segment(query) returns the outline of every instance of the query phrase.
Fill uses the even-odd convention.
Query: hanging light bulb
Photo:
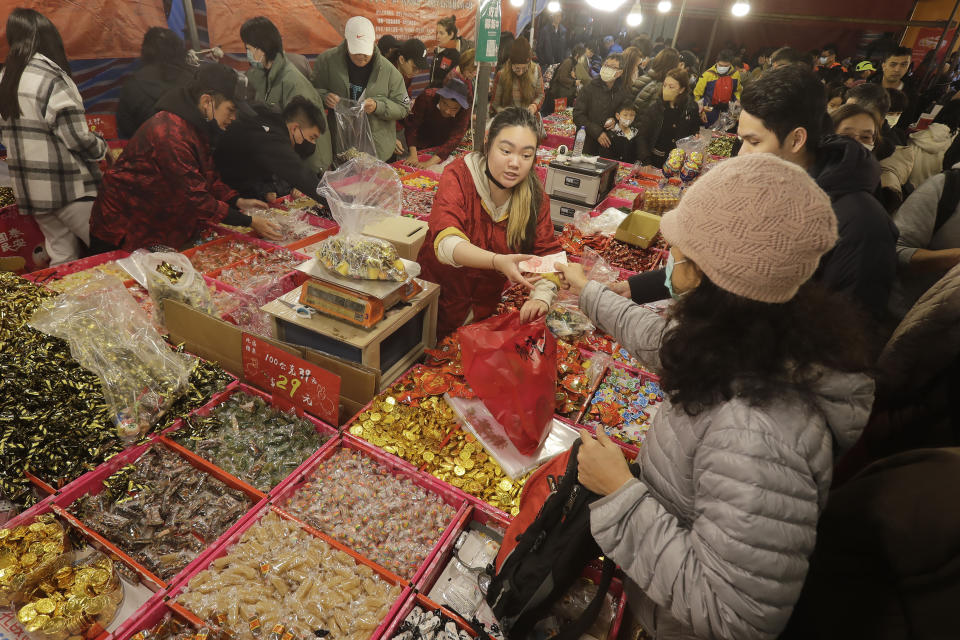
[[[744,0],[739,0],[733,4],[731,8],[731,12],[734,16],[739,17],[746,16],[749,12],[751,7],[749,3]]]
[[[657,4],[657,9],[659,13],[666,13],[672,10],[672,2],[669,0],[662,0]]]
[[[555,14],[561,12],[561,7],[560,2],[556,0],[552,0],[552,1],[548,3],[547,8],[548,12]]]
[[[630,11],[626,18],[626,22],[629,27],[635,27],[641,24],[643,19],[640,2],[637,2]]]
[[[510,4],[514,7],[518,8],[523,6],[525,2],[525,0],[510,0]]]
[[[591,7],[600,11],[611,12],[620,8],[625,2],[625,0],[587,0],[587,4]]]

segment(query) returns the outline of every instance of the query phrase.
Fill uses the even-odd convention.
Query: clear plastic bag
[[[97,374],[101,381],[104,395],[114,415],[120,437],[134,439],[145,433],[187,389],[190,375],[197,361],[193,356],[177,353],[164,341],[147,316],[118,278],[99,274],[72,292],[60,295],[34,315],[29,324],[32,328],[65,340],[69,344],[72,356],[85,368]]]
[[[620,225],[628,215],[617,209],[612,207],[607,209],[599,215],[595,217],[586,212],[577,212],[574,216],[573,225],[585,235],[590,235],[596,233],[611,236],[615,234]]]
[[[336,124],[335,139],[338,156],[342,161],[348,161],[360,153],[368,154],[376,159],[376,150],[369,122],[368,116],[364,110],[363,101],[357,101],[341,98],[334,109]]]
[[[326,199],[336,221],[340,226],[340,233],[324,241],[318,248],[317,258],[320,263],[343,276],[359,279],[406,281],[409,277],[395,247],[386,241],[365,236],[361,233],[364,228],[385,218],[401,216],[402,183],[392,167],[369,156],[362,155],[349,161],[335,171],[325,173],[321,180],[319,192]]]
[[[169,299],[181,302],[205,313],[216,315],[216,309],[205,281],[200,273],[196,271],[188,258],[180,253],[146,253],[139,256],[137,260],[143,270],[147,289],[154,303],[154,319],[161,326],[165,326],[165,319],[163,309],[163,300]]]

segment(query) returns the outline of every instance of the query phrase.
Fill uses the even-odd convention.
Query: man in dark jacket
[[[237,110],[244,107],[245,79],[224,64],[203,64],[189,87],[175,90],[162,98],[158,105],[159,112],[140,127],[114,166],[105,175],[91,215],[91,249],[98,252],[119,248],[129,251],[158,244],[177,249],[184,245],[204,222],[249,226],[268,239],[277,238],[279,229],[269,220],[244,214],[241,210],[268,206],[261,201],[245,199],[221,181],[213,162],[212,145],[221,132],[235,120]]]
[[[117,123],[120,136],[125,139],[132,137],[139,126],[154,114],[157,101],[170,90],[188,85],[193,76],[193,70],[188,67],[186,61],[186,49],[183,41],[170,29],[159,27],[151,27],[144,36],[141,49],[140,68],[124,84],[121,90],[117,112]]]
[[[544,69],[551,65],[561,63],[567,55],[567,29],[562,23],[562,14],[558,12],[551,15],[548,23],[543,24],[542,28],[536,33],[537,39],[537,52],[538,60]]]
[[[604,151],[610,148],[612,140],[610,133],[616,124],[614,117],[616,110],[628,97],[629,91],[622,79],[623,71],[623,59],[622,54],[616,53],[608,56],[604,61],[600,76],[584,87],[574,106],[573,119],[577,129],[585,126],[586,138],[583,151],[584,155],[603,155]]]
[[[879,183],[880,171],[879,162],[860,144],[852,139],[829,135],[819,143],[826,106],[822,87],[815,75],[796,64],[769,71],[744,91],[738,132],[743,141],[740,154],[769,152],[803,166],[830,197],[838,220],[838,244],[824,256],[813,279],[824,284],[829,290],[846,294],[879,321],[885,317],[887,303],[897,268],[896,243],[898,232],[886,212],[873,195]],[[630,278],[629,291],[635,301],[642,302],[666,298],[664,278],[661,270]],[[622,285],[616,289],[625,296],[628,288]]]
[[[281,112],[262,103],[252,104],[253,114],[241,113],[238,118],[226,131],[218,142],[214,152],[216,166],[224,182],[239,193],[241,197],[268,200],[287,194],[292,187],[313,198],[317,198],[318,176],[305,164],[315,150],[315,144],[326,128],[325,116],[318,106],[302,96],[294,96]]]

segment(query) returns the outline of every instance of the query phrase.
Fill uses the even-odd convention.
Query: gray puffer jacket
[[[785,627],[801,591],[815,542],[817,521],[829,492],[836,445],[841,450],[853,444],[868,419],[874,396],[874,382],[865,375],[825,372],[816,388],[814,403],[789,395],[759,408],[734,398],[693,417],[666,401],[656,416],[640,454],[641,476],[591,506],[591,530],[601,549],[627,572],[629,601],[640,622],[657,640],[681,638],[733,638],[740,640],[776,638]],[[659,348],[668,320],[591,281],[581,293],[580,306],[596,325],[609,332],[643,363],[655,370],[660,368]]]

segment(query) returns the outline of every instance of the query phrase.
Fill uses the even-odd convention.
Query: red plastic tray
[[[403,580],[316,529],[304,524],[279,508],[268,503],[264,503],[253,509],[241,526],[236,527],[229,532],[229,536],[221,540],[211,554],[205,558],[203,563],[191,567],[189,572],[183,572],[171,586],[167,593],[169,599],[173,602],[189,583],[190,579],[205,569],[215,560],[227,554],[230,548],[239,541],[243,534],[269,511],[273,511],[281,517],[295,522],[309,533],[321,539],[331,546],[351,556],[356,563],[368,566],[382,579],[390,584],[404,587],[400,595],[384,619],[371,635],[371,639],[382,637],[383,630],[387,628],[394,619],[397,612],[409,596],[411,590]],[[201,622],[197,616],[178,603],[172,602],[171,604],[187,614],[187,618],[197,623]]]
[[[465,515],[469,508],[467,500],[450,485],[435,483],[433,477],[419,471],[411,464],[397,457],[386,453],[364,441],[345,433],[340,442],[332,447],[324,447],[284,483],[271,493],[271,502],[289,514],[291,518],[308,526],[312,526],[305,520],[284,508],[289,499],[301,489],[307,479],[321,462],[330,458],[338,449],[347,449],[360,452],[385,467],[393,474],[406,477],[422,488],[441,497],[445,502],[457,511],[453,518],[409,581],[415,584],[426,570],[433,557],[446,543],[459,522]],[[403,576],[398,579],[406,580]]]
[[[277,281],[281,290],[280,296],[303,284],[309,278],[305,273],[293,269],[282,276],[277,275]],[[307,255],[253,238],[244,238],[249,242],[257,244],[270,252],[283,251],[290,252],[297,258],[304,262],[310,259]],[[218,280],[223,271],[234,268],[242,264],[246,264],[252,260],[252,255],[238,261],[209,272],[205,275]],[[255,288],[248,291],[227,283],[223,283],[237,290],[257,295],[258,291],[262,292],[263,288]]]
[[[156,602],[149,602],[147,607],[135,618],[130,619],[112,634],[109,640],[128,640],[141,631],[148,631],[152,629],[168,615],[172,616],[182,623],[195,629],[205,626],[197,621],[196,617],[189,613],[184,608],[161,597]]]
[[[40,270],[24,275],[25,279],[39,284],[60,279],[65,276],[87,270],[96,266],[127,257],[131,254],[121,250],[117,250],[96,255]]]
[[[177,430],[184,424],[180,420],[177,424],[163,432],[161,439],[168,447],[176,451],[182,456],[192,461],[196,460],[206,468],[214,468],[221,474],[228,476],[235,482],[245,486],[262,497],[266,495],[263,491],[256,488],[230,474],[216,465],[215,461],[208,461],[177,442],[173,439]],[[268,492],[272,495],[282,486],[288,484],[288,480],[298,475],[317,454],[335,445],[339,433],[337,429],[308,414],[304,413],[301,417],[313,424],[315,429],[318,434],[329,436],[329,440],[321,445],[318,450],[301,462],[293,473]],[[243,383],[240,383],[221,393],[216,395],[212,401],[191,413],[188,417],[204,417],[209,415],[215,407],[228,399],[234,393],[243,392],[251,396],[261,397],[267,404],[273,404],[271,396],[263,391]]]

